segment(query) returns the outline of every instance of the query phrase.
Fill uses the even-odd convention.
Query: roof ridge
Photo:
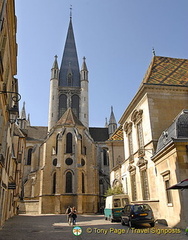
[[[143,80],[141,84],[146,83],[149,78],[151,75],[152,68],[154,64],[155,60],[157,57],[158,56],[154,56],[152,59],[152,61],[151,61],[149,66],[144,76]]]
[[[66,124],[69,125],[76,125],[85,126],[82,123],[74,113],[70,107],[69,107],[57,122],[56,125],[56,126],[61,124],[66,125]]]

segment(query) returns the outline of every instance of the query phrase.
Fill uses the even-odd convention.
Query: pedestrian
[[[77,216],[76,212],[77,212],[75,207],[73,207],[71,213],[72,218],[73,222],[73,225],[76,225],[76,220]]]
[[[19,212],[19,204],[16,208],[16,213],[18,216]]]
[[[69,224],[69,220],[71,219],[69,219],[71,216],[71,211],[72,211],[70,206],[68,206],[65,213],[67,214],[67,220]]]

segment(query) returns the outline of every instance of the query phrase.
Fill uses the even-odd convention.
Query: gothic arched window
[[[77,95],[73,95],[72,98],[72,106],[71,107],[75,115],[79,118],[79,96]]]
[[[53,175],[52,184],[52,194],[55,194],[56,192],[56,171]]]
[[[110,165],[109,164],[108,158],[108,154],[107,149],[103,149],[103,164],[106,166]]]
[[[32,152],[32,148],[29,148],[28,151],[27,157],[27,161],[26,165],[31,165]]]
[[[72,173],[71,172],[67,172],[66,175],[66,190],[65,188],[66,192],[67,193],[72,193]]]
[[[56,139],[56,155],[58,152],[58,140],[59,134],[57,134]]]
[[[61,94],[59,98],[59,120],[63,114],[64,114],[67,109],[67,96],[65,94]]]
[[[85,193],[85,177],[83,172],[82,175],[82,193]]]
[[[69,132],[66,136],[66,153],[72,153],[72,134],[70,133]]]

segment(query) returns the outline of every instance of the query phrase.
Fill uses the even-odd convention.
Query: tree
[[[105,194],[105,198],[106,197],[111,195],[124,194],[124,192],[122,186],[116,186],[112,188],[108,188]]]

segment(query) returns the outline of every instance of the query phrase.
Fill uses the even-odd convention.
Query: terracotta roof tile
[[[123,130],[122,126],[119,126],[112,136],[109,138],[109,141],[123,141]]]
[[[144,78],[142,83],[149,84],[170,85],[184,86],[188,86],[188,59],[183,59],[164,57],[154,56],[153,60],[152,61]]]

